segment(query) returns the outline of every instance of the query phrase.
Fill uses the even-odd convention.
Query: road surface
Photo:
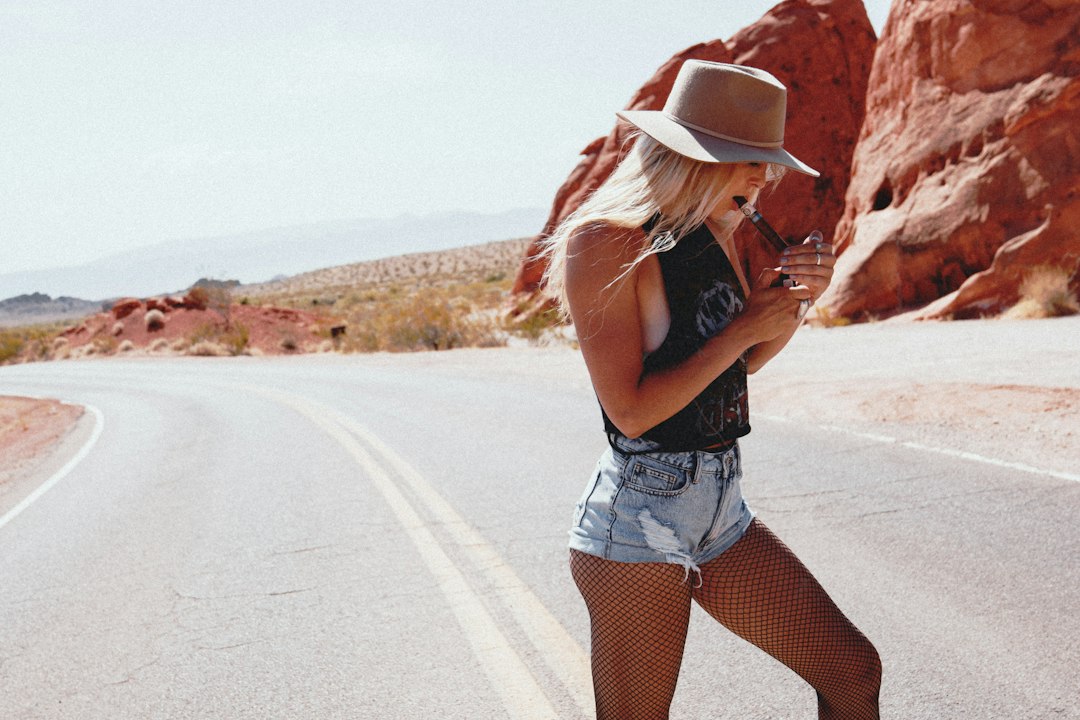
[[[565,535],[570,512],[603,445],[597,409],[579,358],[572,350],[514,349],[408,355],[142,359],[52,363],[0,368],[0,393],[57,397],[89,408],[49,470],[25,479],[0,512],[0,718],[588,718],[587,615],[566,570]],[[880,651],[885,665],[883,718],[1080,718],[1080,601],[1080,481],[1058,457],[1041,468],[1010,466],[1008,447],[997,458],[788,420],[771,408],[744,443],[745,488],[753,508],[801,557]],[[813,692],[785,668],[733,637],[696,609],[672,718],[815,718]],[[776,368],[789,374],[830,357],[835,378],[871,362],[812,330]],[[878,327],[835,335],[856,347],[875,346],[894,366],[912,331]],[[924,344],[966,373],[965,349],[939,348],[929,325]],[[1075,370],[1052,361],[1045,374],[1055,386],[1080,387]],[[1052,349],[1071,322],[1023,341]]]

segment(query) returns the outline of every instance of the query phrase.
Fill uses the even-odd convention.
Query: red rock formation
[[[139,299],[133,298],[124,298],[115,302],[110,310],[115,319],[123,319],[142,307],[142,303]]]
[[[818,179],[790,171],[774,191],[763,196],[759,205],[771,224],[790,238],[800,240],[813,229],[820,229],[828,239],[843,213],[845,192],[849,182],[851,160],[864,118],[864,102],[877,40],[862,2],[786,2],[776,6],[758,22],[736,34],[727,44],[735,63],[767,69],[789,88],[788,115],[785,130],[785,148],[822,174]],[[748,276],[755,277],[760,268],[776,265],[776,252],[745,222],[736,235]]]
[[[769,71],[789,88],[785,147],[823,173],[817,180],[791,172],[763,203],[771,223],[795,236],[817,227],[829,232],[841,215],[849,163],[863,118],[863,102],[876,40],[861,0],[784,0],[759,21],[726,42],[715,40],[688,48],[669,59],[633,97],[625,109],[661,109],[683,61],[697,59],[752,65]],[[557,193],[545,227],[529,248],[514,283],[513,292],[516,296],[537,291],[545,266],[536,256],[539,240],[552,232],[611,172],[620,158],[630,127],[619,122],[608,136],[596,139],[582,151],[582,159]],[[750,232],[740,238],[746,245],[749,266],[758,267],[773,263],[773,251]]]
[[[90,355],[102,356],[132,352],[158,354],[202,354],[192,349],[205,342],[212,354],[275,354],[318,351],[330,342],[325,337],[323,321],[313,313],[290,308],[264,307],[235,304],[230,307],[231,329],[219,311],[173,306],[166,322],[147,322],[147,317],[155,311],[144,308],[144,303],[137,301],[133,309],[125,315],[125,322],[119,323],[112,311],[88,316],[78,327],[66,329],[58,335],[65,338],[64,351],[52,357],[84,357]],[[126,349],[118,345],[114,336],[121,336],[132,343]]]
[[[158,298],[148,298],[145,302],[145,307],[147,311],[154,310],[158,310],[164,313],[168,313],[172,311],[174,306],[169,303],[166,298]]]
[[[1074,272],[1080,259],[1080,199],[1077,195],[1080,139],[1080,5],[1073,0],[896,0],[877,51],[867,99],[867,115],[855,154],[844,214],[835,234],[842,252],[833,286],[818,304],[819,314],[859,318],[921,308],[918,318],[970,317],[999,312],[1017,300],[1017,288],[1025,270],[1040,264],[1061,264]]]

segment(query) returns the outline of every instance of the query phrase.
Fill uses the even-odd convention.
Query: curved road
[[[0,507],[0,718],[579,718],[588,716],[587,617],[565,568],[565,531],[572,506],[603,444],[594,401],[577,354],[563,350],[504,350],[385,356],[90,361],[0,368],[0,393],[52,396],[91,407],[65,452],[79,461],[21,509]],[[1080,482],[839,433],[822,442],[821,433],[770,417],[759,419],[745,445],[748,497],[757,511],[800,555],[881,651],[886,666],[883,718],[1078,718]],[[814,716],[812,692],[783,668],[731,636],[696,610],[672,717],[806,718]],[[24,496],[49,478],[27,482]]]

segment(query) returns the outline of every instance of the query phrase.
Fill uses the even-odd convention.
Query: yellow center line
[[[250,386],[251,391],[270,398],[301,413],[338,442],[358,463],[389,505],[433,576],[459,623],[483,669],[511,718],[523,720],[557,719],[557,713],[533,675],[486,608],[481,597],[474,590],[379,461],[357,439],[368,443],[405,481],[451,535],[469,554],[471,562],[484,572],[530,641],[534,644],[585,715],[592,712],[591,689],[588,685],[588,662],[582,649],[482,536],[457,513],[418,472],[360,424],[333,409],[290,394]]]
[[[340,421],[383,456],[406,481],[417,496],[439,520],[441,525],[466,552],[475,568],[487,576],[492,586],[498,589],[497,596],[509,611],[547,665],[567,690],[584,716],[591,715],[594,709],[590,666],[587,654],[491,545],[437,491],[425,478],[379,438],[348,417]]]

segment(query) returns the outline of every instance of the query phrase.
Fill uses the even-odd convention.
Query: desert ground
[[[5,460],[0,466],[0,498],[5,494],[5,489],[11,486],[17,478],[29,474],[51,455],[71,430],[83,413],[83,409],[77,406],[64,404],[57,400],[14,397],[0,397],[0,456]]]

